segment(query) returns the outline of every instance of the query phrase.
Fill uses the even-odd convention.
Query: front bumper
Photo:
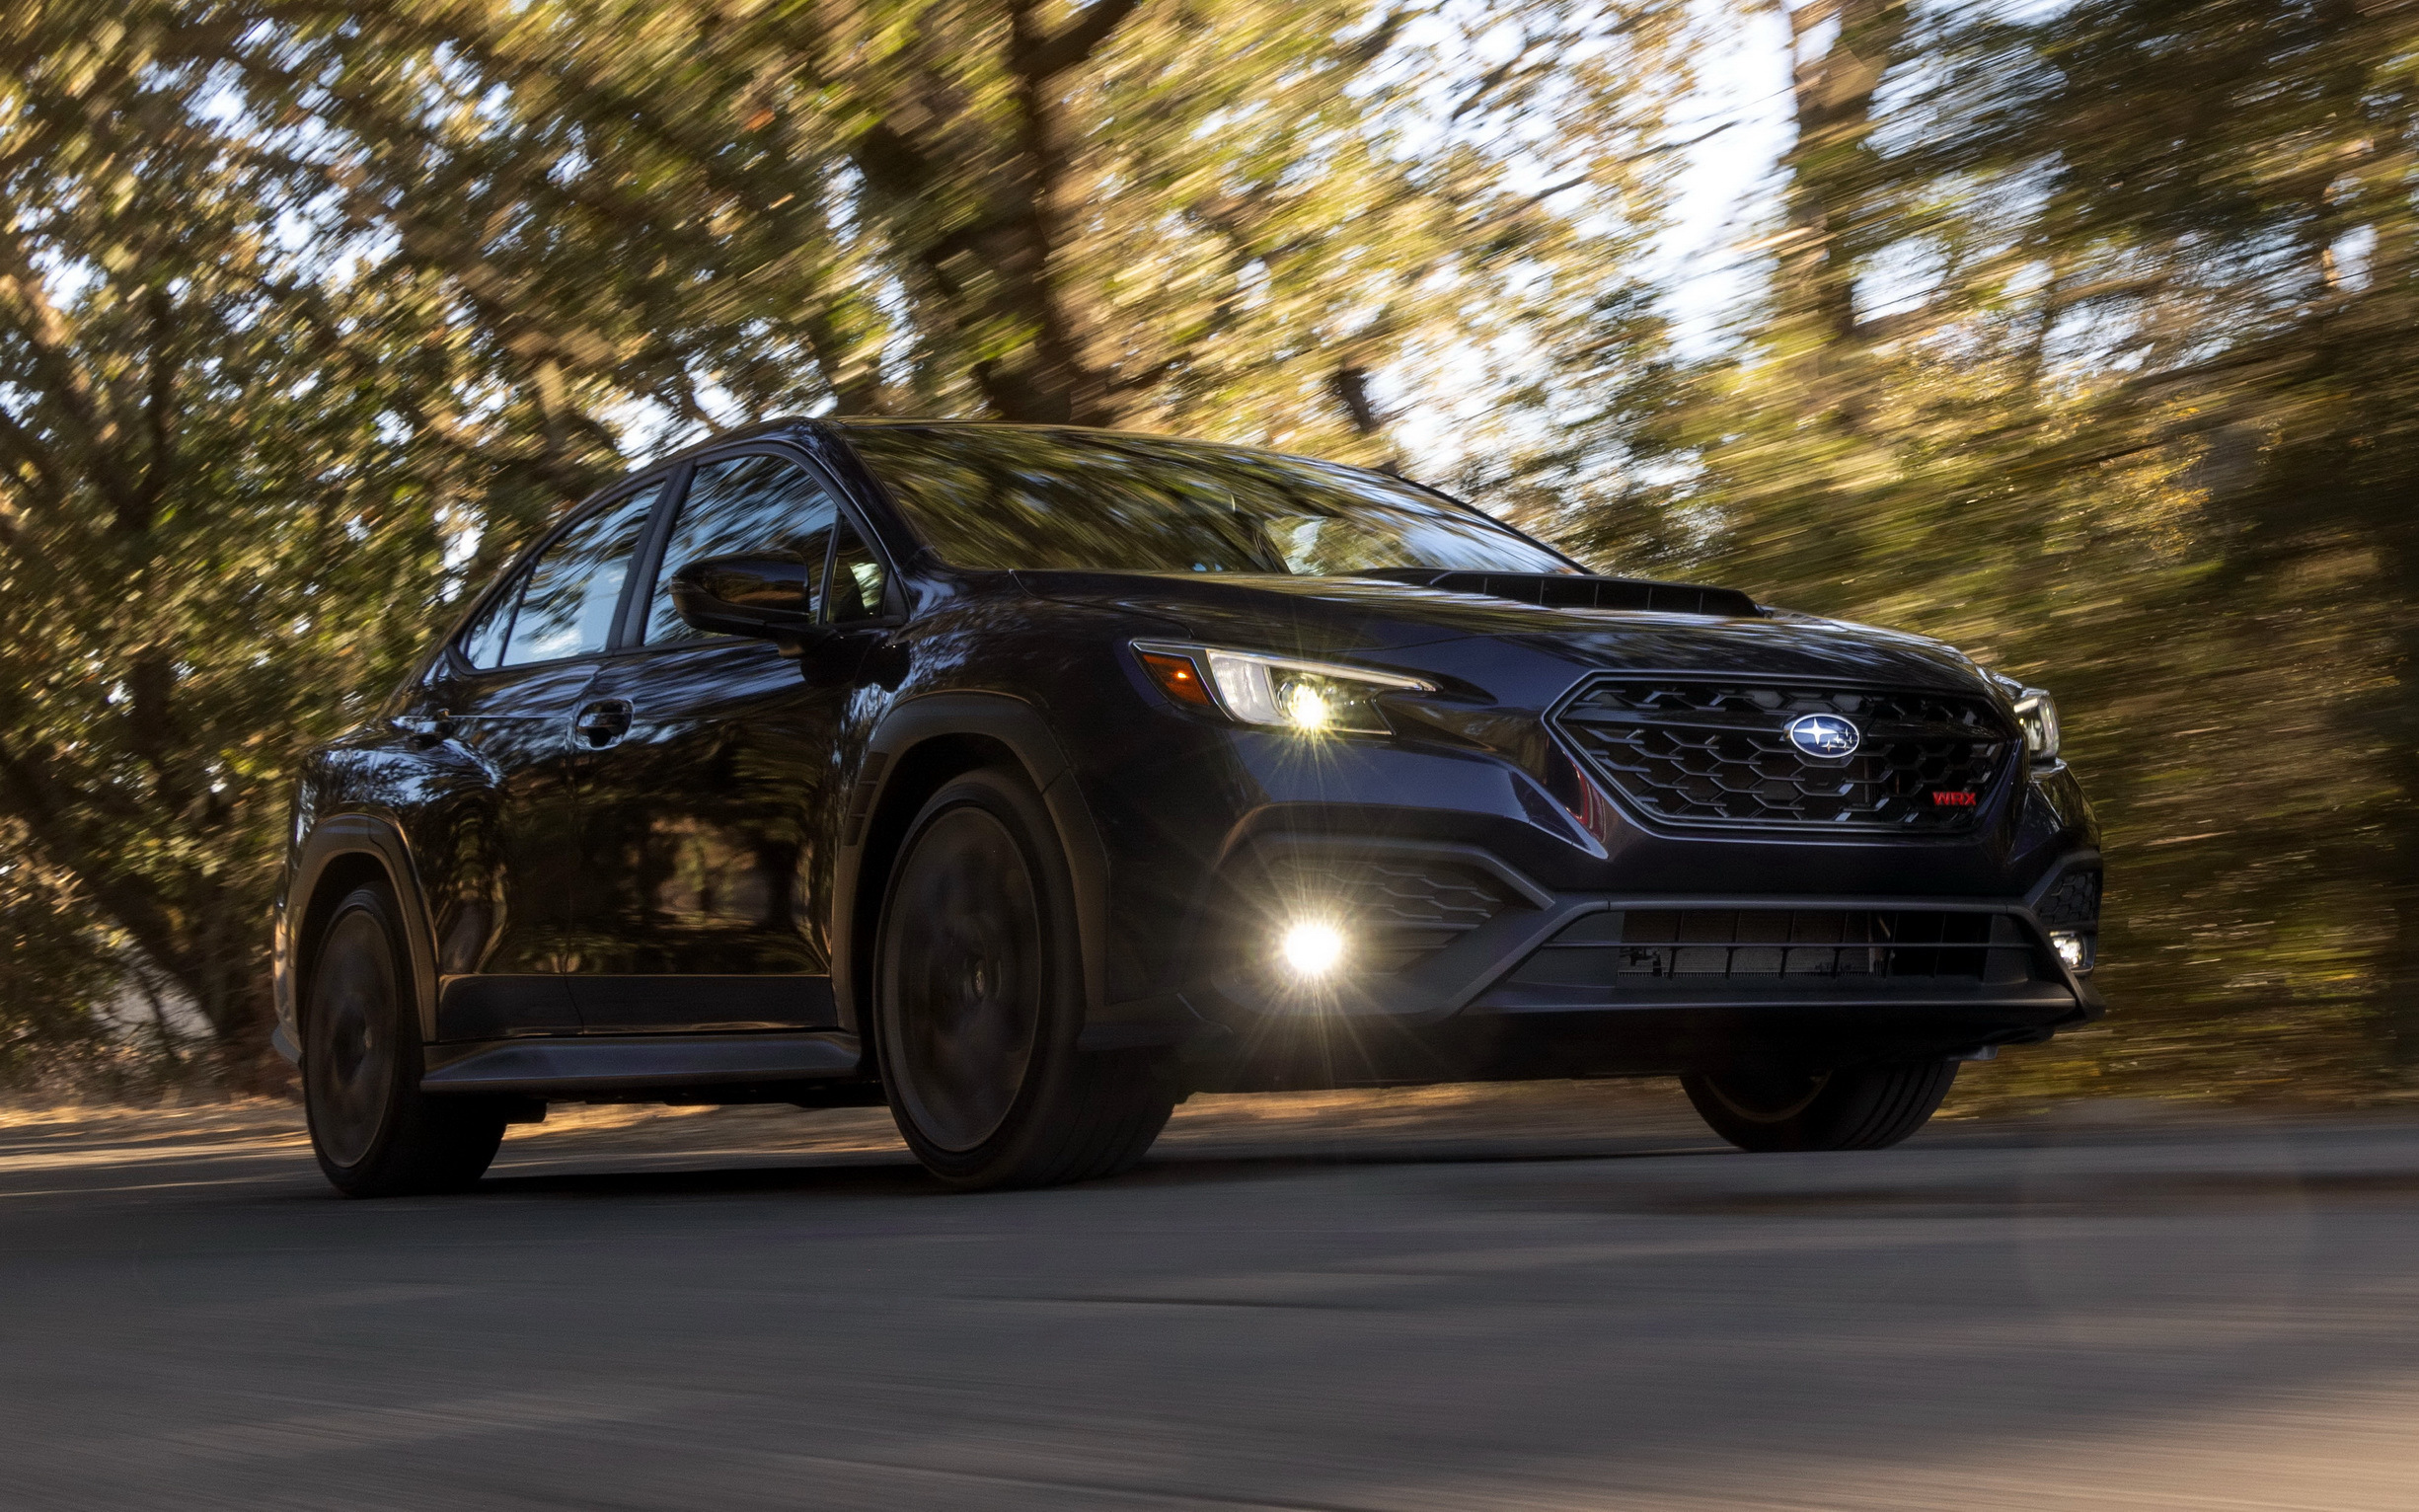
[[[1257,860],[1254,875],[1274,879],[1218,923],[1227,948],[1204,952],[1215,961],[1181,996],[1205,1026],[1187,1046],[1195,1086],[1220,1090],[1546,1077],[1668,1074],[1764,1062],[1834,1065],[1955,1054],[2042,1040],[2106,1012],[2089,979],[2065,965],[2035,905],[2075,869],[2098,865],[2087,852],[2053,869],[2030,899],[1751,893],[1553,892],[1480,848],[1416,842],[1287,838]],[[1311,875],[1452,873],[1457,896],[1491,882],[1497,910],[1395,969],[1349,971],[1316,984],[1289,981],[1254,947],[1293,909],[1319,905],[1296,883],[1307,855]],[[1397,885],[1385,917],[1398,922],[1405,910]]]

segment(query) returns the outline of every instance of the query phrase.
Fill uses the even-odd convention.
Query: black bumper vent
[[[2036,946],[2013,917],[2004,914],[1925,910],[1689,910],[1617,911],[1583,916],[1550,941],[1514,974],[1513,981],[1530,985],[1634,987],[1755,982],[1799,982],[1815,989],[1858,983],[2006,985],[2043,979]]]
[[[2015,733],[1994,704],[1983,697],[1922,692],[1854,691],[1784,685],[1620,679],[1591,683],[1555,717],[1560,727],[1614,791],[1650,818],[1691,826],[1854,829],[1929,834],[1963,833],[1977,824],[1995,788],[2014,765]],[[1790,741],[1786,727],[1807,715],[1835,715],[1856,725],[1862,742],[1846,758],[1811,757]]]
[[[1502,883],[1478,869],[1440,859],[1378,857],[1345,851],[1297,851],[1270,861],[1261,902],[1283,918],[1332,913],[1357,942],[1356,964],[1369,970],[1390,971],[1403,969],[1490,920],[1516,901]]]
[[[2079,869],[2068,872],[2043,897],[2036,911],[2046,926],[2053,929],[2095,930],[2099,917],[2103,874],[2097,870]]]

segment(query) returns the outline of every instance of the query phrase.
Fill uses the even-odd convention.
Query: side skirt
[[[821,1081],[859,1077],[863,1070],[862,1048],[856,1034],[834,1030],[802,1033],[539,1037],[427,1046],[422,1090],[430,1094],[517,1093],[538,1096],[567,1096],[657,1088]]]

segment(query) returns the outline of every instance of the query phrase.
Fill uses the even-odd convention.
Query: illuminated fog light
[[[2053,931],[2049,939],[2062,961],[2069,969],[2079,972],[2089,970],[2092,963],[2090,945],[2080,933],[2067,931]]]
[[[1345,941],[1341,932],[1332,925],[1322,921],[1306,920],[1294,923],[1285,930],[1279,941],[1279,954],[1286,967],[1296,975],[1306,978],[1321,977],[1330,972],[1340,963],[1345,951]]]

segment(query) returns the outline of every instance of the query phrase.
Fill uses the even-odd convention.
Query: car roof
[[[813,422],[846,436],[849,432],[890,429],[976,433],[1006,431],[1244,457],[1265,458],[1367,471],[1357,465],[1266,447],[1181,435],[1056,423],[1028,423],[960,418],[923,418],[902,416],[821,418]]]
[[[701,453],[736,443],[800,431],[821,431],[845,438],[852,432],[898,430],[976,433],[991,432],[1022,432],[1242,458],[1260,458],[1368,472],[1377,470],[1329,459],[1234,442],[1171,434],[1057,423],[1029,423],[947,416],[792,416],[767,419],[718,433],[649,461],[647,468],[670,466]],[[1433,487],[1398,477],[1398,481],[1434,493]]]

